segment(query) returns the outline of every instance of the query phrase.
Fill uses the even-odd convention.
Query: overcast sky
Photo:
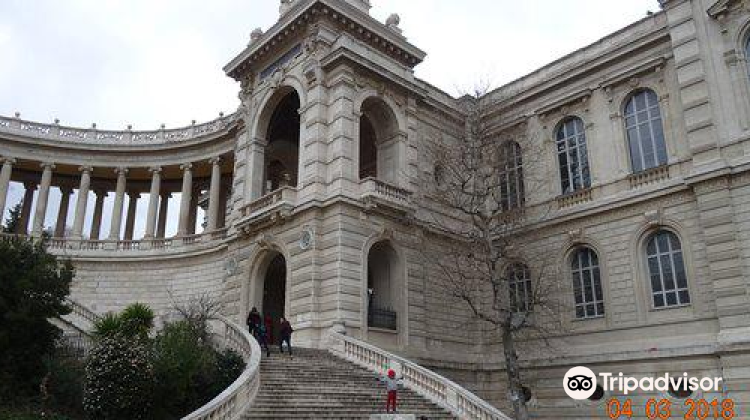
[[[188,125],[192,119],[203,121],[236,110],[238,85],[223,74],[221,68],[247,45],[250,32],[257,27],[268,29],[278,17],[279,0],[0,0],[0,114],[8,116],[19,110],[23,118],[45,122],[59,118],[64,125],[87,126],[96,121],[99,128],[121,129],[131,123],[135,129],[156,129],[163,122],[169,127]],[[453,94],[483,78],[499,86],[645,17],[648,11],[658,11],[657,0],[373,0],[372,15],[382,22],[393,12],[400,14],[405,37],[429,55],[415,73],[421,78]],[[16,187],[8,204],[14,203],[18,193]],[[57,209],[54,196],[50,208]]]

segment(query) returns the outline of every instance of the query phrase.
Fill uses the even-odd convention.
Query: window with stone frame
[[[576,318],[580,319],[597,318],[605,315],[605,308],[599,261],[597,253],[593,249],[586,247],[581,247],[574,252],[570,260],[575,302]]]
[[[510,306],[511,311],[515,313],[521,313],[533,311],[533,291],[529,268],[525,264],[515,263],[508,267],[506,271],[506,277],[509,286]]]
[[[562,121],[559,125],[556,132],[556,142],[560,175],[562,194],[570,194],[590,187],[591,183],[588,159],[585,130],[583,120],[577,117],[571,117]]]
[[[641,172],[667,164],[667,151],[658,96],[653,90],[643,89],[634,93],[626,103],[624,115],[625,119],[625,126],[630,154],[632,170],[635,173]]]
[[[499,175],[500,183],[500,199],[503,210],[509,210],[523,207],[525,199],[525,195],[523,175],[523,168],[522,153],[520,145],[516,142],[512,141],[506,141],[501,146],[501,152],[500,156],[502,161],[501,170]]]
[[[676,234],[667,230],[660,230],[649,237],[646,243],[646,253],[648,272],[651,286],[653,307],[657,309],[687,305],[691,303],[681,243]]]

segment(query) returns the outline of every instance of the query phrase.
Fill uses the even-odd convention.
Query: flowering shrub
[[[86,411],[93,418],[107,420],[148,419],[153,398],[154,376],[148,342],[144,340],[134,340],[121,333],[99,339],[93,348],[86,367],[86,379],[83,404]]]

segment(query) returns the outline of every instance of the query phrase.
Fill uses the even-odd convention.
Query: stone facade
[[[224,69],[242,84],[239,112],[204,125],[151,132],[112,132],[33,123],[17,118],[0,118],[0,155],[5,158],[0,178],[0,197],[5,198],[9,180],[26,183],[41,196],[52,187],[115,191],[124,199],[115,168],[128,168],[123,182],[136,192],[181,193],[180,233],[168,239],[158,227],[156,202],[149,204],[150,235],[134,241],[114,233],[104,240],[81,239],[80,221],[97,210],[78,200],[73,235],[53,238],[51,249],[74,258],[78,272],[73,297],[98,312],[117,309],[133,301],[145,301],[165,314],[173,303],[207,291],[222,302],[226,314],[242,321],[252,306],[273,308],[293,321],[298,344],[317,347],[329,329],[342,330],[442,371],[499,406],[504,406],[502,352],[496,336],[468,316],[467,309],[449,302],[419,254],[425,240],[425,220],[436,211],[429,198],[432,164],[423,160],[425,140],[456,140],[464,128],[460,102],[414,76],[413,70],[426,56],[402,35],[397,15],[382,24],[370,17],[368,1],[282,0],[279,21],[267,31],[254,30],[248,47]],[[606,401],[579,404],[565,396],[560,381],[569,367],[582,364],[596,370],[649,376],[687,371],[696,376],[724,376],[728,393],[741,407],[750,403],[750,306],[747,281],[750,262],[750,76],[747,59],[750,11],[745,0],[662,0],[663,10],[486,95],[493,130],[499,141],[516,140],[524,151],[538,150],[541,164],[527,169],[527,176],[543,180],[540,188],[526,189],[529,210],[547,205],[550,214],[528,226],[527,245],[553,258],[546,276],[557,276],[566,287],[561,294],[572,309],[561,316],[565,332],[551,339],[551,351],[537,351],[540,343],[526,343],[524,380],[534,393],[531,405],[540,418],[602,418]],[[650,279],[649,241],[662,231],[679,241],[689,303],[658,305]],[[581,318],[575,311],[571,255],[585,247],[597,253],[605,315]],[[578,189],[566,190],[559,159],[559,129],[574,116],[585,133],[588,172]],[[195,209],[205,195],[210,220],[203,234],[195,235]],[[652,123],[628,130],[644,105]],[[652,154],[633,138],[656,140]],[[36,199],[36,214],[46,214],[44,200]],[[42,226],[29,223],[28,232],[38,234]],[[23,213],[30,222],[30,200]]]

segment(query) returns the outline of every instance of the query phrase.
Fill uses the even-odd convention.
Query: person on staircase
[[[265,350],[266,354],[266,357],[270,357],[270,351],[268,341],[267,329],[263,323],[259,323],[256,328],[256,337],[261,349]]]
[[[283,347],[285,342],[286,342],[290,357],[292,354],[291,336],[293,332],[293,329],[290,324],[288,320],[281,316],[280,321],[280,329],[279,333],[280,335],[280,339],[279,343],[280,351],[283,355]]]
[[[249,331],[253,336],[257,338],[257,330],[261,323],[261,317],[256,307],[253,307],[248,315],[246,322],[248,326]]]
[[[387,392],[386,413],[390,413],[391,412],[396,413],[397,409],[397,395],[399,387],[402,383],[402,378],[396,378],[396,372],[392,369],[388,369],[386,377],[381,377],[380,380],[385,384]]]

